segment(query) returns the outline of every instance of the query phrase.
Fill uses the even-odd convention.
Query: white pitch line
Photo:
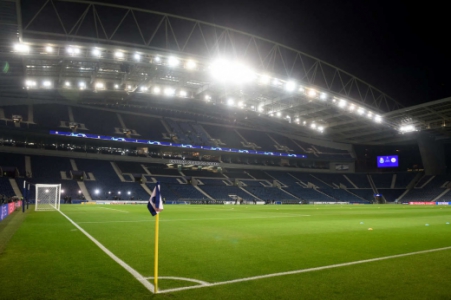
[[[209,286],[210,284],[210,283],[200,280],[189,278],[182,277],[166,276],[160,276],[157,278],[162,279],[169,279],[185,281],[193,282],[198,283],[205,286]],[[154,277],[145,277],[146,280],[154,279]]]
[[[373,262],[415,255],[441,251],[447,250],[451,250],[451,246],[447,247],[427,250],[413,252],[395,255],[376,258],[357,261],[337,264],[325,266],[291,271],[250,277],[232,280],[207,284],[196,286],[185,287],[175,288],[164,290],[160,290],[159,293],[166,293],[192,289],[223,285],[256,280],[277,277],[296,274],[311,272],[342,267]]]
[[[131,274],[140,282],[152,293],[154,292],[154,285],[147,281],[144,277],[131,267],[115,255],[98,241],[72,220],[62,212],[58,211],[67,219],[78,229],[84,234],[92,241],[103,251],[111,258]]]
[[[254,217],[232,218],[213,218],[191,219],[161,219],[160,222],[166,222],[187,221],[198,221],[223,220],[231,220],[252,219],[259,219],[280,218],[287,218],[302,217],[306,217],[311,215],[292,215],[290,216],[270,216]],[[88,224],[93,224],[110,223],[139,222],[151,222],[153,221],[145,220],[132,220],[128,221],[101,221],[95,222],[97,221],[91,222],[78,222],[78,224],[83,224],[81,223]]]
[[[105,207],[97,207],[95,208],[100,208],[105,209],[112,210],[124,213],[130,213],[128,211],[124,211],[116,209],[109,208]]]

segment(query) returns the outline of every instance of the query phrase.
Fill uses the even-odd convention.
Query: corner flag
[[[160,190],[160,184],[161,183],[157,182],[149,200],[147,207],[149,211],[152,215],[153,216],[157,215],[159,212],[163,210],[163,204],[161,195]]]

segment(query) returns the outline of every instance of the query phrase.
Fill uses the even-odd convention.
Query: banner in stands
[[[313,204],[349,204],[349,202],[313,202]]]
[[[436,202],[436,205],[451,205],[451,202]]]
[[[335,170],[344,171],[348,171],[349,169],[349,165],[347,164],[336,164],[335,166]]]
[[[192,165],[209,166],[219,166],[219,163],[215,162],[196,161],[184,160],[177,160],[171,159],[169,162],[169,163],[174,164],[179,164],[186,165],[184,164]]]
[[[119,205],[132,204],[146,204],[149,202],[147,201],[96,201],[95,200],[96,204],[115,205]]]
[[[165,142],[146,140],[130,138],[116,137],[107,136],[84,133],[79,133],[56,131],[50,131],[50,135],[56,135],[72,137],[84,138],[101,140],[110,141],[123,142],[145,144],[161,146],[166,146],[184,148],[196,149],[216,151],[221,151],[238,153],[277,156],[299,158],[307,158],[306,155],[286,153],[276,152],[261,151],[244,149],[239,149],[222,147],[204,146],[200,146],[188,144],[181,144],[169,142]]]
[[[8,215],[8,204],[5,204],[0,206],[0,221],[7,217]]]
[[[409,205],[436,205],[436,202],[409,202]]]

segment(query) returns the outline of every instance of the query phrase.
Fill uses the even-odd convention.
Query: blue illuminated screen
[[[398,167],[399,163],[398,155],[389,155],[387,156],[378,156],[377,158],[377,162],[378,168],[383,168]]]

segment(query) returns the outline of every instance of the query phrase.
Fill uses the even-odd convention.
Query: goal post
[[[35,211],[58,210],[60,210],[61,185],[62,184],[35,184],[36,191],[35,196]]]

